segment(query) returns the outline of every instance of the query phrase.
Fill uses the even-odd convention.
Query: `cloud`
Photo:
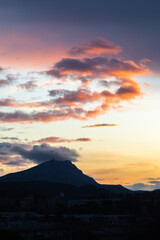
[[[152,191],[158,189],[160,189],[160,181],[158,180],[150,180],[152,181],[148,181],[148,183],[138,183],[131,185],[127,185],[125,186],[132,190],[136,191],[140,190],[147,191]],[[156,178],[154,179],[158,179],[160,178]]]
[[[156,178],[154,178],[148,177],[150,178],[146,178],[144,179],[150,181],[155,180],[160,180],[160,177]]]
[[[81,142],[87,142],[92,140],[89,138],[79,138],[75,140]]]
[[[148,182],[151,184],[154,184],[155,185],[159,184],[160,186],[160,179],[159,181],[157,180],[153,180]]]
[[[154,1],[154,5],[151,1],[137,1],[139,0],[130,1],[129,5],[127,0],[119,1],[111,1],[101,0],[100,5],[97,0],[85,2],[85,8],[81,1],[76,1],[71,0],[66,2],[65,0],[57,1],[46,0],[45,3],[41,0],[38,5],[30,0],[26,1],[12,0],[12,2],[6,0],[1,3],[0,15],[1,15],[4,21],[1,21],[2,27],[8,33],[10,33],[11,23],[15,31],[17,28],[17,22],[19,23],[19,27],[15,35],[16,40],[13,45],[13,35],[11,40],[9,37],[9,42],[11,46],[8,52],[8,44],[4,49],[4,44],[1,44],[2,51],[1,52],[9,56],[6,61],[6,65],[9,59],[10,60],[8,64],[11,65],[11,62],[15,64],[18,58],[20,64],[25,60],[26,65],[30,64],[31,68],[35,64],[42,62],[44,65],[45,57],[49,61],[54,54],[54,51],[51,53],[50,48],[48,51],[48,45],[52,45],[52,50],[54,45],[53,43],[57,42],[54,50],[57,51],[57,45],[61,44],[64,46],[65,41],[71,43],[78,39],[84,38],[84,32],[85,34],[85,38],[89,38],[93,35],[103,33],[103,36],[107,36],[108,32],[115,38],[127,46],[128,54],[139,59],[144,55],[150,58],[158,61],[160,58],[156,50],[158,49],[160,36],[159,29],[160,21],[158,11],[160,7],[159,1]],[[34,51],[28,47],[27,41],[31,34],[32,36],[32,42],[34,42]],[[26,38],[24,42],[19,44],[19,39],[23,38],[23,34],[26,34]],[[27,51],[26,58],[19,53],[22,48],[23,55],[25,50]],[[56,28],[62,29],[61,33],[55,35]],[[145,41],[139,38],[140,31],[144,35]],[[40,42],[40,46],[36,46],[38,41],[35,41],[35,36]],[[136,48],[132,50],[131,43],[134,43]],[[50,40],[49,42],[46,36],[50,36]],[[130,39],[128,39],[128,32],[130,35]],[[31,30],[29,35],[28,29],[32,29]],[[15,55],[22,56],[16,58]],[[45,21],[45,27],[42,27],[44,23]],[[5,60],[3,56],[3,65]],[[150,24],[150,28],[146,27]],[[155,33],[157,37],[155,39]],[[12,55],[14,50],[14,56]]]
[[[6,86],[10,85],[16,81],[16,79],[14,75],[12,74],[7,74],[5,78],[1,78],[0,81],[0,87],[6,87]],[[1,68],[0,71],[1,73]]]
[[[83,120],[87,119],[85,118],[87,117],[83,116],[80,115],[84,113],[84,111],[82,108],[79,107],[72,109],[69,108],[65,109],[60,109],[51,111],[35,112],[27,113],[22,111],[8,112],[0,112],[0,122],[11,123],[28,123],[41,122],[46,123],[56,121],[63,121],[72,118]]]
[[[16,104],[15,100],[12,98],[2,98],[4,99],[0,99],[0,105],[1,107],[5,107],[9,106],[10,107],[14,107],[18,105],[19,104]]]
[[[140,191],[138,190],[148,191],[153,190],[152,186],[147,184],[141,183],[137,183],[132,185],[127,185],[126,187],[134,191]]]
[[[122,49],[118,46],[117,46],[113,43],[109,41],[102,38],[96,38],[98,39],[94,40],[87,44],[82,45],[78,47],[73,47],[68,53],[71,55],[89,54],[99,54],[103,53],[112,54],[116,54],[122,51]]]
[[[141,90],[137,82],[136,82],[131,79],[120,79],[118,88],[114,90],[110,91],[107,89],[102,90],[101,92],[89,90],[89,89],[85,87],[72,91],[67,90],[63,89],[56,89],[49,91],[49,95],[53,98],[49,101],[31,102],[17,102],[13,99],[8,99],[10,98],[0,100],[0,106],[7,106],[15,108],[26,108],[30,109],[37,108],[46,107],[47,110],[40,111],[26,112],[22,111],[6,112],[0,112],[0,122],[18,122],[22,123],[33,122],[43,122],[45,123],[55,121],[61,121],[66,120],[72,118],[82,120],[86,120],[92,118],[94,118],[99,115],[104,114],[107,110],[119,108],[119,104],[123,101],[129,101],[134,99],[137,97],[142,96]],[[87,103],[94,103],[97,105],[92,105],[88,108]],[[50,110],[48,108],[52,108]]]
[[[79,142],[88,142],[92,140],[89,138],[82,138],[72,139],[68,139],[56,137],[46,137],[48,138],[43,138],[39,140],[33,142],[40,143],[64,143]]]
[[[37,83],[36,85],[35,81],[31,81],[33,80],[29,81],[23,84],[19,84],[18,87],[19,88],[23,90],[31,91],[35,89],[37,87]]]
[[[109,127],[120,126],[116,124],[108,124],[102,123],[104,124],[98,124],[90,125],[82,126],[82,128],[88,128],[101,127]]]
[[[105,80],[100,80],[99,83],[101,86],[110,88],[111,86],[116,85],[120,86],[120,82],[117,80],[113,80],[115,81],[111,80],[112,81]]]
[[[9,140],[16,141],[21,140],[19,138],[15,137],[0,137],[0,139],[5,140]]]
[[[7,162],[3,162],[3,164],[8,166],[15,167],[19,166],[23,167],[28,165],[30,163],[25,160],[21,159],[18,160],[17,158],[10,157],[9,159],[8,157],[8,161]],[[11,160],[9,160],[10,158]]]
[[[0,131],[10,131],[14,129],[15,128],[9,127],[11,128],[1,127],[0,126]]]
[[[24,165],[27,163],[33,162],[37,164],[53,159],[60,161],[69,160],[75,162],[79,156],[79,155],[76,150],[67,148],[65,147],[53,147],[48,144],[44,143],[39,145],[16,144],[16,143],[3,142],[1,143],[0,144],[0,161],[2,164],[11,165]]]
[[[70,119],[87,120],[106,113],[106,111],[119,108],[124,101],[130,101],[138,97],[143,96],[139,84],[131,77],[148,73],[150,71],[146,68],[138,65],[132,61],[128,61],[118,58],[110,58],[100,55],[95,56],[97,57],[73,58],[62,58],[60,61],[56,62],[52,68],[45,72],[45,74],[53,76],[63,83],[64,80],[66,84],[68,81],[70,85],[75,83],[75,81],[79,81],[80,85],[76,86],[76,90],[61,89],[57,87],[49,91],[49,100],[26,102],[28,101],[17,101],[12,98],[4,98],[0,100],[0,106],[13,108],[15,110],[10,112],[4,111],[0,111],[0,123],[28,123],[41,122],[46,123],[56,121],[62,121]],[[86,53],[96,49],[107,51],[110,49],[118,51],[119,47],[108,41],[100,38],[96,39],[88,44],[76,47],[76,51]],[[35,81],[29,81],[18,86],[29,91],[36,87]],[[92,88],[92,81],[95,84],[101,84],[102,87]],[[23,111],[19,111],[20,108]]]
[[[137,65],[132,61],[126,61],[119,58],[116,58],[110,59],[106,57],[98,56],[99,57],[87,58],[80,59],[72,58],[64,58],[58,62],[49,70],[45,72],[48,76],[49,75],[53,76],[57,78],[61,78],[65,77],[70,74],[74,74],[78,77],[83,76],[90,76],[90,78],[94,79],[98,77],[104,78],[108,76],[125,77],[125,78],[131,76],[139,74],[144,74],[148,73],[148,69],[144,68],[141,67]]]
[[[98,93],[97,92],[93,92],[87,89],[82,89],[82,88],[75,91],[66,91],[62,90],[62,96],[52,101],[56,103],[56,104],[60,104],[72,106],[77,105],[78,107],[77,103],[84,103],[91,102],[99,100],[99,99],[103,97]],[[54,91],[50,91],[50,96],[56,96],[56,90],[52,90]],[[60,94],[61,90],[58,90],[58,95]]]

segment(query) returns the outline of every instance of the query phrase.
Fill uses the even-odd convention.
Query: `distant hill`
[[[123,194],[132,193],[132,191],[126,188],[121,185],[111,185],[105,184],[107,185],[100,184],[100,186],[98,186],[102,189],[109,191],[113,193],[119,194]]]
[[[103,185],[99,184],[92,178],[86,175],[80,170],[70,161],[66,160],[67,161],[61,161],[51,160],[46,162],[45,162],[29,169],[22,171],[5,175],[5,176],[0,177],[0,182],[34,182],[32,183],[39,182],[43,182],[54,183],[71,185],[77,187],[79,187],[91,185],[101,189],[109,191],[113,193],[121,194],[125,194],[131,192],[131,191],[127,189],[120,185]]]
[[[78,187],[68,184],[61,183],[47,182],[0,182],[0,197],[3,196],[7,196],[11,198],[9,199],[15,198],[19,196],[25,196],[30,194],[32,195],[49,197],[54,196],[60,196],[61,193],[63,193],[66,199],[89,199],[89,198],[93,199],[110,197],[115,195],[114,193],[95,187],[97,186],[92,185],[88,185],[80,187]]]

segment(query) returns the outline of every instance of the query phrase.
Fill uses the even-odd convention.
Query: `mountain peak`
[[[71,161],[67,160],[63,161],[58,161],[54,159],[47,161],[29,169],[22,171],[10,174],[8,174],[2,177],[0,177],[0,181],[9,182],[13,181],[16,182],[37,181],[49,182],[53,182],[71,184],[77,186],[90,185],[97,185],[96,181],[92,178],[86,175],[74,165]]]

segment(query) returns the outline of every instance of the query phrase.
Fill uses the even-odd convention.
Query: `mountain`
[[[66,160],[67,161],[61,161],[51,160],[46,162],[45,162],[29,169],[22,171],[5,175],[5,176],[0,177],[0,182],[34,182],[32,183],[38,182],[55,183],[62,184],[66,184],[74,186],[79,187],[90,185],[94,186],[100,189],[109,191],[113,193],[120,194],[124,194],[132,192],[120,185],[103,185],[99,184],[92,178],[86,175],[80,170],[70,161]]]
[[[92,185],[97,185],[96,181],[92,178],[82,173],[82,171],[78,169],[75,165],[70,162],[72,161],[61,161],[51,160],[44,163],[40,164],[39,165],[26,170],[14,173],[8,174],[4,176],[0,177],[0,182],[25,182],[29,181],[38,182],[36,181],[43,182],[52,182],[70,184],[75,186]]]

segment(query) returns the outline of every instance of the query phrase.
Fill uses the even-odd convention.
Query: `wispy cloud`
[[[4,78],[0,78],[0,87],[5,87],[10,85],[14,83],[15,81],[16,83],[16,77],[12,74],[7,74]],[[1,73],[1,69],[0,71]]]
[[[92,140],[89,138],[83,138],[85,137],[81,138],[73,139],[69,139],[57,137],[53,136],[55,137],[50,137],[39,139],[41,140],[33,141],[36,143],[64,143],[79,142],[89,142]]]
[[[120,126],[117,124],[111,124],[107,123],[109,124],[105,123],[101,123],[103,124],[98,124],[90,125],[82,126],[82,128],[90,128],[103,127],[111,127]]]
[[[16,141],[21,140],[17,137],[0,137],[1,140],[7,140]]]
[[[8,128],[4,127],[0,127],[0,131],[10,131],[14,129],[15,128],[10,127]]]
[[[38,87],[35,81],[31,80],[29,81],[25,82],[27,83],[20,84],[17,86],[18,88],[23,90],[30,91],[31,91]]]

